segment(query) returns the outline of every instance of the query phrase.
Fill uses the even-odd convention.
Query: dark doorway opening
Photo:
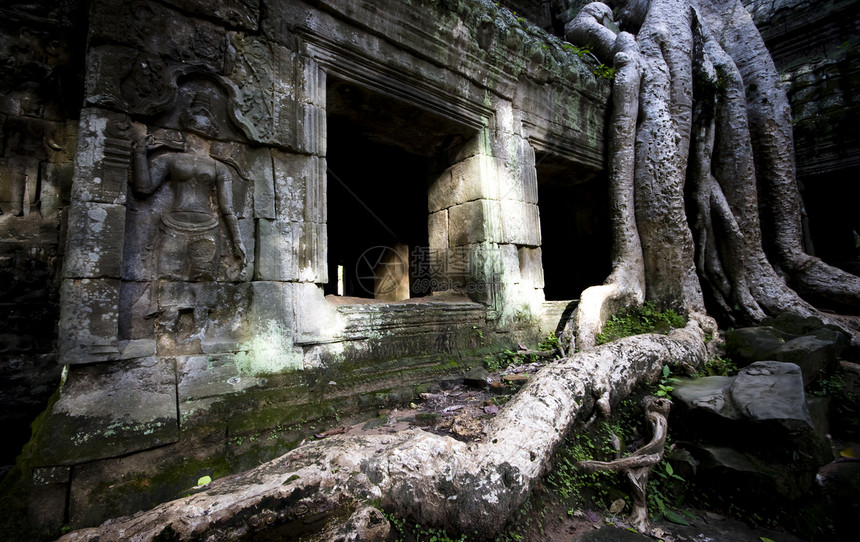
[[[431,294],[428,283],[415,280],[412,253],[428,248],[428,182],[447,166],[447,154],[475,132],[440,116],[407,103],[329,75],[327,90],[327,165],[328,203],[327,224],[329,281],[325,288],[327,294],[392,301]]]
[[[538,185],[538,202],[540,214],[545,298],[549,300],[567,300],[578,299],[582,291],[589,286],[602,284],[611,270],[611,236],[609,218],[608,191],[605,175],[551,155],[536,153],[536,166]]]
[[[860,195],[860,185],[856,182],[860,175],[860,167],[854,167],[818,175],[810,175],[802,178],[804,204],[806,208],[812,241],[812,247],[816,255],[829,264],[840,267],[854,274],[860,273],[860,266],[858,244],[860,233],[860,208],[856,205]]]

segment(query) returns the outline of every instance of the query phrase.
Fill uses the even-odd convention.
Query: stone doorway
[[[428,183],[449,165],[449,158],[466,140],[474,135],[474,130],[416,106],[329,75],[327,85],[327,221],[329,282],[325,287],[326,295],[397,301],[429,295],[432,287],[425,281],[417,280],[415,258],[428,250],[430,233],[428,223]]]
[[[548,301],[577,300],[586,287],[602,284],[611,270],[611,241],[608,206],[608,189],[605,174],[548,154],[537,153],[535,158],[538,186],[538,203],[540,214],[544,279],[544,294]]]

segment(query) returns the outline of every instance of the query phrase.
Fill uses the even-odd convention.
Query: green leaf
[[[760,537],[760,540],[763,542],[775,542],[775,541],[769,538],[765,537]]]
[[[668,378],[669,374],[670,376],[671,371],[670,367],[667,365],[663,367],[662,375],[663,373],[663,378]]]
[[[198,479],[197,484],[199,486],[201,486],[209,484],[212,480],[211,476],[206,475]]]
[[[685,518],[676,512],[670,509],[666,509],[664,512],[664,517],[669,521],[681,525],[689,526],[690,524]]]
[[[665,466],[666,471],[670,476],[674,474],[674,471],[672,466],[668,463],[666,463]]]

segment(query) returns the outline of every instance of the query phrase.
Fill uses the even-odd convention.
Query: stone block
[[[297,222],[302,221],[323,223],[325,218],[326,199],[325,194],[325,179],[324,160],[311,156],[272,151],[275,180],[275,203],[276,217],[282,220]]]
[[[495,169],[496,161],[491,157],[484,155],[475,155],[455,164],[447,169],[430,184],[428,191],[428,211],[433,212],[452,207],[452,206],[485,198],[497,198],[497,189],[493,186],[492,181],[495,177]]]
[[[772,359],[795,364],[801,368],[804,385],[807,386],[816,380],[821,371],[836,363],[836,346],[831,342],[808,336],[793,339],[780,346],[772,355]]]
[[[253,149],[245,153],[242,165],[246,175],[253,183],[253,218],[273,219],[276,217],[275,200],[274,174],[271,155],[269,149]]]
[[[65,524],[65,514],[67,507],[67,497],[69,489],[68,481],[64,483],[54,483],[35,487],[30,490],[27,509],[33,530],[53,537],[59,532]]]
[[[305,223],[300,225],[300,237],[293,249],[297,249],[296,261],[298,280],[307,282],[320,283],[326,283],[328,279],[327,246],[327,224]]]
[[[524,203],[519,201],[504,200],[499,202],[502,228],[503,232],[501,242],[537,247],[541,244],[539,211],[537,205]]]
[[[139,511],[149,509],[160,503],[187,495],[194,489],[200,477],[207,476],[216,479],[229,473],[229,464],[225,453],[224,432],[210,439],[191,439],[175,444],[124,457],[105,459],[76,467],[69,492],[69,526],[76,528],[97,525],[110,518],[134,514]]]
[[[61,287],[61,306],[58,337],[59,363],[64,364],[90,363],[115,359],[118,354],[117,340],[119,311],[120,281],[116,279],[65,279]]]
[[[297,276],[295,262],[298,232],[302,228],[299,223],[280,220],[270,220],[262,219],[257,221],[257,248],[255,272],[254,276],[255,280],[272,281],[285,281],[296,280]]]
[[[782,346],[785,342],[784,333],[772,327],[766,326],[730,330],[725,333],[727,355],[740,366],[754,362],[769,359],[773,352]]]
[[[160,281],[158,294],[159,306],[156,334],[159,356],[175,356],[211,353],[236,352],[240,344],[248,339],[248,313],[251,296],[249,283],[202,282],[197,283]]]
[[[521,281],[526,284],[534,288],[544,288],[544,283],[541,248],[527,247],[518,247],[518,255]]]
[[[519,284],[522,280],[520,269],[518,251],[516,245],[506,244],[496,245],[500,258],[500,265],[499,272],[504,283],[509,284]]]
[[[315,61],[308,57],[298,56],[296,58],[297,65],[296,72],[296,89],[295,93],[299,101],[313,105],[320,108],[324,108],[326,101],[326,74]],[[319,155],[323,156],[326,154],[322,151]]]
[[[327,138],[326,133],[326,119],[325,110],[314,105],[297,103],[299,104],[294,104],[296,121],[295,123],[296,129],[294,133],[295,141],[294,147],[297,151],[320,156],[325,156],[326,151],[325,144]],[[284,96],[282,100],[292,102],[292,100]]]
[[[214,428],[198,422],[202,419],[210,420],[206,413],[210,407],[224,397],[242,393],[248,389],[264,385],[266,378],[240,373],[232,354],[214,355],[182,356],[177,358],[178,392],[180,422],[180,429],[185,439],[189,432],[197,433],[216,430]]]
[[[36,439],[40,442],[39,454],[34,460],[37,465],[67,465],[123,455],[164,445],[179,440],[178,430],[175,361],[171,359],[151,358],[77,367],[72,367],[58,399],[46,418]]]
[[[254,31],[258,29],[260,13],[260,0],[224,0],[214,3],[207,0],[167,0],[168,4],[175,6],[183,11],[202,15],[219,20],[229,26]]]
[[[806,402],[801,371],[800,367],[794,364],[774,361],[762,361],[754,363],[740,371],[731,387],[731,397],[740,414],[754,423],[776,423],[790,432],[811,431],[813,427]]]
[[[152,282],[141,282],[123,281],[120,290],[120,313],[118,321],[118,337],[122,340],[154,339],[154,323],[151,317],[158,311],[157,302],[151,289]]]
[[[250,324],[254,334],[265,331],[275,325],[279,325],[288,330],[291,338],[294,325],[293,294],[293,286],[279,282],[261,281],[256,281],[251,284],[251,295]]]
[[[448,240],[449,236],[448,225],[448,210],[444,210],[436,212],[430,213],[428,217],[428,224],[429,246],[430,250],[444,250],[448,248]]]
[[[461,246],[492,240],[493,211],[498,202],[487,200],[477,200],[449,207],[448,214],[449,234],[448,245],[452,247]]]
[[[224,29],[203,19],[187,17],[175,10],[156,3],[139,0],[129,3],[119,4],[110,0],[99,0],[90,7],[90,39],[125,44],[132,48],[193,65],[205,65],[219,73],[223,70],[226,48],[226,39]],[[146,85],[157,85],[160,73],[148,71],[133,79],[138,86],[135,91],[145,97]],[[130,70],[133,66],[112,66],[116,71]],[[226,9],[225,2],[210,5],[223,6],[213,10]],[[119,81],[126,74],[117,73]]]
[[[97,278],[104,277],[117,278],[121,276],[126,219],[126,207],[121,205],[94,203],[76,201],[70,206],[66,257],[63,273],[65,278]]]
[[[132,125],[127,115],[87,107],[81,112],[80,132],[78,136],[80,142],[79,151],[75,159],[74,173],[71,188],[71,199],[75,201],[104,203],[109,204],[125,204],[132,170]],[[104,61],[127,62],[128,58],[116,56]],[[109,94],[108,83],[97,83],[102,90]],[[106,95],[103,100],[115,107],[120,107]]]

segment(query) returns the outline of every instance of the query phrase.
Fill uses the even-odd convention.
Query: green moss
[[[620,314],[612,316],[598,335],[597,340],[598,344],[603,344],[619,338],[646,333],[667,333],[673,328],[679,328],[686,325],[686,319],[671,308],[661,312],[653,302],[646,302],[642,307],[626,311]]]

